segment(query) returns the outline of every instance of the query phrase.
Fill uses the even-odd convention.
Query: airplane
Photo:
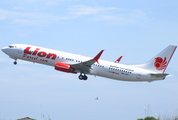
[[[120,59],[116,61],[116,63],[103,60],[99,60],[104,50],[102,50],[93,58],[83,56],[65,52],[49,49],[47,48],[30,45],[22,44],[13,44],[5,48],[4,46],[1,50],[11,58],[15,60],[14,62],[15,66],[17,63],[17,59],[19,59],[36,63],[52,66],[56,70],[68,73],[79,74],[78,78],[81,80],[86,80],[88,79],[87,75],[91,75],[103,77],[112,79],[116,80],[127,81],[145,81],[150,82],[158,80],[164,80],[167,75],[168,75],[165,71],[177,47],[178,46],[172,45],[170,45],[161,52],[146,63],[138,65],[126,65],[117,63],[117,61],[119,62],[122,57],[118,58]]]

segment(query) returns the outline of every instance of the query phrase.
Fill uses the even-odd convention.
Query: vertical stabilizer
[[[178,46],[170,45],[162,51],[157,55],[145,64],[141,65],[142,68],[155,72],[160,73],[164,73],[174,53],[177,47]]]

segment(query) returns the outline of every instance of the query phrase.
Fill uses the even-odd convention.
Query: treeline
[[[178,116],[172,117],[163,117],[157,118],[149,116],[148,116],[144,118],[140,118],[136,120],[178,120]]]

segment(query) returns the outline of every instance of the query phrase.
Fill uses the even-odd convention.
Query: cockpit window
[[[9,48],[13,48],[15,47],[10,45]]]

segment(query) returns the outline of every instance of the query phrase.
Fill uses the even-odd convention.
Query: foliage
[[[141,118],[137,119],[138,120],[160,120],[153,117],[147,116],[149,117],[143,118],[145,119]]]
[[[158,118],[159,119],[149,116],[145,118],[140,118],[136,120],[178,120],[178,117],[174,117],[176,116],[172,117],[164,117],[166,116],[162,117]]]

